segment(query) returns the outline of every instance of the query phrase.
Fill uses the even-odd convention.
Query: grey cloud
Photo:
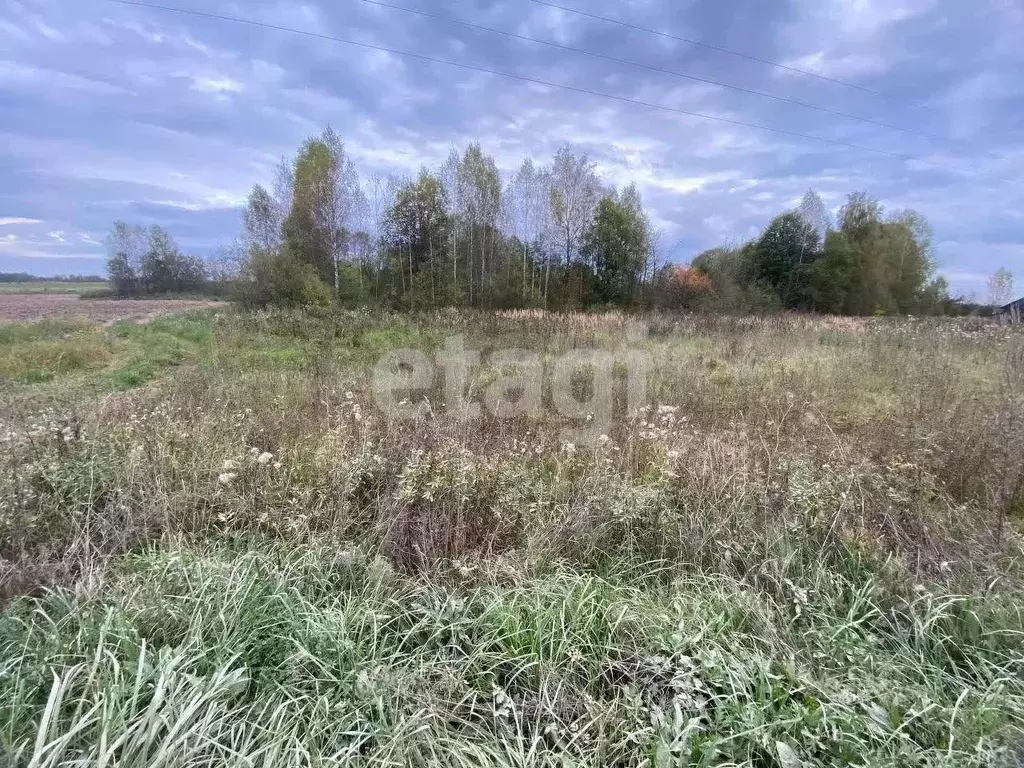
[[[409,173],[441,162],[451,147],[479,139],[506,172],[528,156],[545,163],[565,141],[591,154],[609,182],[637,182],[680,261],[717,242],[747,238],[812,186],[835,208],[849,191],[868,188],[890,208],[915,206],[932,220],[947,273],[958,282],[1012,260],[1024,238],[1022,194],[1012,181],[1024,170],[1024,98],[1009,73],[1020,69],[1024,17],[1010,0],[864,0],[858,3],[752,3],[729,0],[560,1],[585,9],[779,61],[796,62],[892,95],[886,100],[716,52],[522,2],[394,0],[411,7],[816,103],[959,140],[944,145],[743,94],[399,13],[361,3],[210,0],[209,11],[252,18],[620,96],[927,158],[985,174],[956,173],[881,156],[304,37],[203,19],[104,4],[102,13],[77,0],[25,0],[0,23],[8,53],[0,68],[0,104],[5,116],[0,154],[0,212],[4,217],[40,220],[47,229],[6,248],[5,261],[61,255],[60,247],[101,256],[100,235],[117,217],[164,225],[201,253],[236,236],[239,203],[252,183],[271,181],[275,161],[329,122],[341,133],[363,174]],[[64,231],[64,245],[45,235]]]

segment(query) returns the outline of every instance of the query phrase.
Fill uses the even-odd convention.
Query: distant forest
[[[546,167],[525,159],[515,174],[503,175],[478,143],[452,153],[439,169],[422,169],[415,178],[361,178],[340,137],[331,128],[305,141],[294,157],[281,162],[271,188],[255,185],[244,208],[242,232],[231,257],[211,264],[182,253],[169,234],[158,227],[145,229],[118,222],[109,238],[109,273],[114,292],[125,295],[195,292],[228,286],[245,306],[332,304],[417,309],[441,307],[583,309],[600,307],[655,308],[742,313],[798,310],[851,315],[963,313],[968,307],[950,297],[947,282],[937,274],[929,222],[914,210],[884,212],[879,202],[863,192],[852,192],[834,217],[814,191],[808,191],[797,208],[780,212],[753,241],[718,246],[695,256],[688,266],[658,263],[658,239],[635,184],[619,189],[602,181],[588,157],[563,147]]]
[[[58,275],[46,277],[36,276],[28,273],[18,272],[0,272],[0,284],[19,283],[50,282],[75,283],[101,283],[106,282],[107,278],[97,275]]]

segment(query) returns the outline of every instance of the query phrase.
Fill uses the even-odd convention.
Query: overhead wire
[[[840,79],[831,77],[806,69],[745,53],[721,46],[640,25],[611,17],[601,15],[546,0],[529,0],[537,4],[583,17],[658,36],[667,39],[707,49],[751,61],[796,74],[817,79],[888,100],[899,100],[906,106],[917,109],[924,109],[925,107],[898,99],[888,94]]]
[[[222,21],[282,32],[383,52],[402,57],[459,68],[465,70],[596,97],[670,113],[774,133],[791,137],[885,156],[909,162],[915,162],[932,167],[973,175],[991,176],[976,170],[938,162],[926,158],[795,131],[704,113],[576,86],[544,80],[437,57],[340,37],[246,18],[170,6],[138,0],[104,0],[111,3]]]
[[[593,51],[483,25],[456,18],[377,0],[359,0],[366,4],[409,14],[467,28],[503,36],[513,39],[637,68],[731,90],[844,118],[941,142],[958,143],[944,137],[922,131],[869,118],[792,98],[671,69]]]

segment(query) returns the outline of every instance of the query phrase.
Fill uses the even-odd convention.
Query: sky
[[[363,178],[438,167],[452,149],[477,141],[510,174],[526,156],[543,165],[565,144],[588,154],[606,183],[637,183],[659,231],[662,257],[684,263],[706,247],[749,239],[813,187],[833,210],[853,191],[868,191],[888,209],[915,208],[932,222],[936,257],[956,293],[984,298],[986,278],[1002,265],[1018,273],[1018,294],[1024,290],[1024,2],[1009,0],[555,0],[562,10],[531,0],[388,0],[434,19],[361,0],[161,0],[170,6],[242,18],[619,97],[615,99],[279,30],[99,0],[0,0],[0,270],[43,274],[104,272],[104,237],[115,220],[162,225],[190,252],[210,256],[237,238],[245,196],[255,183],[272,184],[276,164],[329,123],[341,135]],[[451,18],[643,65],[647,68],[453,24]],[[700,46],[574,13],[572,8],[708,44]],[[810,103],[833,113],[781,101]]]

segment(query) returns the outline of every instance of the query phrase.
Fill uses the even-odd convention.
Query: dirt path
[[[121,319],[146,320],[158,315],[180,312],[185,310],[228,306],[222,302],[195,300],[84,300],[72,295],[42,294],[20,294],[0,295],[0,322],[29,322],[46,318],[84,318],[95,321],[103,322]]]

